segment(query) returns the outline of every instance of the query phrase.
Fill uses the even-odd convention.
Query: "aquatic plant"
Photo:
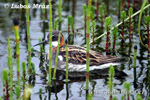
[[[106,5],[103,1],[102,3],[102,7],[104,15],[104,17],[105,19],[107,15],[106,6]]]
[[[141,23],[142,13],[144,9],[145,8],[145,10],[147,6],[148,8],[150,5],[150,4],[145,7],[145,4],[146,6],[147,0],[144,0],[141,8],[138,22],[138,28],[139,38],[142,45],[149,50],[150,50],[150,48],[146,45],[144,44],[141,37],[140,30]]]
[[[92,31],[93,35],[93,50],[94,48],[94,39],[95,27],[95,20],[93,20],[92,23],[92,27],[93,33]]]
[[[57,25],[58,27],[58,19],[55,19],[54,22],[54,30],[58,30]]]
[[[110,45],[111,47],[110,43],[111,45],[109,34],[110,34],[111,22],[111,20],[112,22],[111,17],[106,17],[105,22],[105,27],[107,31],[106,44],[106,54],[110,54]]]
[[[147,47],[150,48],[150,39],[149,41],[150,37],[149,34],[150,36],[150,28],[149,30],[150,24],[150,16],[148,14],[145,18],[146,31],[147,37],[146,36],[147,40]],[[150,57],[150,49],[148,49],[148,57]]]
[[[8,70],[7,69],[3,69],[3,84],[5,84],[6,94],[6,95],[5,99],[8,100],[9,100],[9,91],[8,78]]]
[[[122,36],[121,34],[123,41],[124,39],[124,32],[125,24],[126,12],[124,11],[122,11],[121,14],[122,28]]]
[[[94,41],[95,41],[104,36],[108,33],[106,32],[104,32],[104,33],[94,39]],[[142,11],[142,9],[140,10],[139,10],[132,15],[131,18],[132,18],[138,14]],[[123,22],[121,22],[119,23],[110,29],[110,31],[114,29],[114,27],[117,27],[123,24]],[[148,8],[149,6],[150,8],[150,4],[146,5],[148,6],[143,7],[143,11],[144,10]],[[129,20],[129,17],[128,17],[123,21],[125,22]],[[92,42],[91,40],[90,45]],[[139,26],[138,25],[138,27],[139,27]],[[141,38],[140,39],[141,41]]]
[[[130,7],[130,0],[128,0],[128,5],[127,6],[129,10]]]
[[[67,40],[65,41],[66,45],[66,81],[68,84],[68,41]]]
[[[118,35],[118,31],[117,27],[114,27],[113,32],[113,54],[115,54],[115,50],[116,40]]]
[[[87,16],[86,12],[87,14],[87,7],[84,3],[83,7],[83,11],[84,19],[84,28],[85,40],[86,42],[86,27],[87,19],[86,21]]]
[[[68,41],[70,44],[70,28],[71,22],[70,24],[71,20],[71,15],[69,15],[68,18]]]
[[[46,10],[43,6],[42,11],[42,16],[44,22],[46,18],[46,16],[45,10]],[[45,5],[46,4],[45,1],[46,0],[42,0],[42,4]]]
[[[21,88],[18,84],[16,87],[16,94],[17,98],[15,99],[20,100],[20,90]]]
[[[43,50],[44,52],[43,48],[43,44],[40,44],[40,54],[43,55]],[[42,42],[42,38],[40,36],[39,41],[39,43]]]
[[[10,42],[10,38],[8,38],[8,63],[9,69],[9,73],[10,87],[10,100],[13,100],[13,72],[12,59],[11,47]]]
[[[29,12],[28,4],[28,0],[26,0],[26,7],[27,5],[26,10],[26,16],[27,30],[27,34],[28,48],[28,64],[29,70],[28,70],[30,74],[31,70],[31,48],[30,35],[30,25]]]
[[[48,71],[49,75],[48,80],[48,85],[51,86],[51,75],[52,61],[52,11],[51,4],[51,0],[49,0],[49,11],[50,17],[49,15],[50,23],[49,21],[50,26],[49,35],[49,66]]]
[[[20,54],[19,41],[20,37],[19,36],[19,19],[18,18],[14,18],[13,21],[14,25],[14,29],[16,41],[16,51],[17,65],[17,79],[18,87],[20,87],[20,58],[19,60]],[[20,93],[20,92],[19,91],[19,93]]]
[[[121,6],[121,0],[117,0],[118,12],[118,16],[120,20],[120,18]]]
[[[138,92],[136,99],[137,100],[143,100],[140,94]]]
[[[88,5],[87,18],[87,28],[86,33],[87,31],[86,40],[86,46],[87,50],[86,59],[86,90],[88,90],[89,86],[89,64],[90,66],[89,62],[90,64],[89,54],[90,44],[89,46],[90,38],[89,40],[90,32],[90,18],[91,10],[91,6],[92,0],[88,0]]]
[[[136,68],[136,64],[137,52],[137,45],[135,45],[134,48],[134,68]]]
[[[113,96],[112,97],[113,91],[112,92],[113,88],[113,80],[115,71],[114,73],[114,67],[111,65],[109,69],[109,79],[108,83],[110,94],[110,98],[109,96],[110,100],[112,100]]]
[[[75,33],[74,28],[74,19],[71,14],[70,19],[70,24],[72,28],[73,39],[72,37],[71,42],[71,44],[74,44],[74,42]]]
[[[115,96],[111,99],[113,100],[117,100],[117,97]]]
[[[97,0],[96,5],[96,17],[98,21],[99,8],[99,0]]]
[[[57,79],[55,77],[56,75],[57,65],[59,52],[59,48],[60,42],[61,32],[59,32],[58,43],[57,51],[56,55],[55,64],[53,75],[53,80]]]
[[[58,9],[59,21],[61,24],[62,20],[62,3],[61,2],[63,1],[59,0]]]
[[[27,85],[23,92],[23,98],[22,96],[23,100],[30,100],[30,98],[32,90],[32,86],[28,85]]]
[[[131,37],[133,26],[133,19],[131,17],[132,13],[133,15],[133,10],[131,6],[128,11],[129,19],[129,40],[131,43]]]
[[[101,25],[101,29],[103,29],[103,25],[104,21],[103,23],[104,19],[104,13],[102,5],[100,5],[99,8],[100,17]]]
[[[23,71],[22,74],[23,86],[23,91],[25,89],[25,85],[26,77],[26,66],[25,62],[22,62],[22,67]]]

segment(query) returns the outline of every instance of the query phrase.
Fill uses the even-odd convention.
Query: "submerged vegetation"
[[[105,51],[105,55],[118,55],[125,56],[122,62],[124,64],[129,57],[133,62],[132,68],[130,65],[130,60],[129,62],[128,69],[133,69],[134,85],[134,88],[137,89],[138,85],[137,76],[137,72],[139,65],[137,64],[142,62],[137,60],[139,60],[138,53],[147,57],[140,58],[147,61],[147,75],[144,81],[147,79],[149,84],[150,51],[150,35],[149,31],[150,25],[150,14],[145,13],[142,18],[142,14],[144,10],[150,7],[150,4],[147,4],[148,0],[144,0],[140,11],[135,10],[135,0],[134,0],[133,4],[128,0],[127,5],[125,1],[119,0],[117,2],[117,11],[119,22],[117,25],[114,25],[112,16],[108,14],[106,4],[97,0],[88,0],[88,5],[84,4],[82,10],[83,20],[83,24],[82,33],[84,36],[83,41],[86,41],[83,43],[84,47],[86,43],[86,72],[80,72],[76,73],[72,72],[68,72],[69,58],[69,53],[68,45],[76,43],[76,37],[79,35],[83,36],[78,31],[76,24],[76,20],[77,20],[73,14],[65,16],[64,19],[63,4],[62,0],[58,0],[58,6],[57,8],[58,14],[57,18],[52,18],[53,10],[54,4],[53,6],[54,1],[48,0],[42,0],[42,4],[49,4],[49,9],[42,8],[43,27],[45,27],[47,22],[49,35],[47,41],[49,44],[47,59],[45,60],[45,44],[40,44],[40,52],[35,51],[37,50],[31,49],[31,41],[32,41],[30,32],[30,18],[31,14],[29,13],[30,9],[26,7],[26,13],[23,14],[26,15],[26,27],[25,27],[27,39],[27,62],[23,61],[23,62],[20,61],[22,54],[20,52],[21,46],[20,42],[22,42],[20,38],[21,35],[19,30],[20,24],[19,17],[15,17],[13,20],[13,24],[15,40],[15,56],[12,56],[12,39],[8,38],[8,68],[3,69],[2,75],[3,77],[3,95],[0,99],[2,98],[6,100],[13,100],[14,98],[18,100],[22,99],[25,100],[30,100],[34,86],[38,84],[35,77],[39,76],[43,78],[39,79],[43,81],[42,86],[46,87],[46,94],[48,91],[48,98],[52,98],[51,97],[53,91],[57,100],[59,98],[57,92],[61,92],[61,87],[66,86],[66,100],[70,99],[69,98],[69,84],[75,81],[84,81],[85,85],[86,86],[82,85],[82,89],[84,87],[86,91],[86,96],[84,97],[88,100],[94,100],[94,90],[97,83],[92,79],[100,79],[104,77],[106,78],[107,82],[106,82],[109,93],[110,94],[106,96],[111,100],[131,100],[132,95],[131,90],[132,84],[125,81],[122,73],[118,75],[118,72],[123,72],[123,70],[119,71],[116,67],[110,66],[110,68],[98,70],[94,70],[93,73],[89,71],[90,61],[90,57],[93,55],[90,55],[90,48],[96,51],[98,51],[99,46],[103,46],[101,51]],[[59,30],[66,33],[67,37],[65,42],[66,44],[65,57],[64,61],[66,61],[66,70],[64,75],[63,71],[57,70],[59,51],[59,46],[57,48],[55,63],[55,68],[52,67],[52,37],[53,39],[52,32],[54,30]],[[125,91],[121,96],[117,97],[114,91],[122,91],[117,88],[118,83],[114,81],[117,80],[117,76],[124,79],[121,84],[124,83],[124,86],[120,86]],[[40,59],[42,59],[40,63],[40,67],[36,69],[37,65],[31,58],[38,54],[40,53]],[[134,32],[136,23],[134,17],[138,16],[140,12],[138,23],[138,38],[135,38],[137,34]],[[138,45],[142,45],[142,48],[146,48],[146,53],[144,54],[138,51],[139,50]],[[142,100],[142,95],[138,93],[133,96],[138,100]],[[44,94],[41,88],[40,88],[37,94],[39,94],[39,98],[42,100],[42,94]],[[37,74],[40,68],[46,75],[44,76]],[[47,71],[45,70],[44,61],[47,61],[49,58],[48,64]],[[132,44],[139,39],[140,43],[135,45],[132,49]],[[129,49],[129,53],[127,56],[126,52],[122,53],[124,48]],[[60,31],[58,41],[58,45],[60,45],[61,39],[61,33]],[[39,42],[43,42],[44,38],[39,37]],[[67,29],[64,32],[63,28],[66,24]],[[100,41],[106,41],[105,44],[101,44]],[[144,98],[148,99],[149,95],[148,93]],[[140,34],[141,30],[144,30],[144,34]],[[28,6],[28,0],[26,0],[25,4]],[[145,87],[150,91],[149,85]],[[126,5],[128,9],[124,9],[124,5]],[[119,69],[125,69],[120,64],[121,68]],[[130,56],[131,50],[134,51]],[[65,76],[60,77],[59,74],[63,75]],[[46,16],[50,16],[48,20]],[[83,74],[84,78],[79,74]],[[101,37],[106,36],[106,39]],[[140,20],[143,18],[144,22]],[[66,23],[63,21],[67,19]],[[140,64],[143,66],[146,64]],[[14,72],[18,72],[15,75]],[[15,66],[17,68],[14,70]],[[89,45],[92,43],[92,46]],[[22,64],[22,67],[19,66]],[[93,88],[91,91],[91,87]],[[75,76],[80,75],[77,77]]]

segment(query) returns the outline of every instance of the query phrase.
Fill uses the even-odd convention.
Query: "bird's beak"
[[[48,42],[49,41],[45,40],[39,43],[34,45],[33,47],[41,44],[47,44]]]

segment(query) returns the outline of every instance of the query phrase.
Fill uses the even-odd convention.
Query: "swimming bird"
[[[78,71],[76,72],[86,71],[86,48],[80,46],[72,45],[68,45],[68,70],[71,72]],[[59,45],[59,53],[58,58],[57,69],[66,71],[66,47],[63,35],[61,33],[60,43],[58,46],[58,41],[59,31],[55,30],[53,30],[52,35],[52,68],[54,68],[55,64],[55,63],[57,48]],[[90,65],[89,70],[91,71],[96,69],[100,69],[109,68],[111,64],[112,65],[120,65],[119,60],[122,58],[108,55],[105,55],[95,51],[91,50],[89,52],[90,61]],[[49,33],[47,36],[47,39],[44,41],[33,46],[36,46],[40,44],[44,43],[48,44],[49,42]],[[47,53],[47,58],[46,56],[47,65],[49,62],[49,53]]]

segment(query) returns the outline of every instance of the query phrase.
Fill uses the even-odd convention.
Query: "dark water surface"
[[[145,100],[149,97],[149,81],[147,71],[147,69],[150,64],[147,57],[148,53],[147,54],[147,49],[143,47],[140,43],[138,36],[137,27],[137,23],[138,15],[135,18],[135,27],[133,30],[133,36],[130,57],[129,54],[129,41],[127,38],[125,41],[124,47],[120,48],[121,44],[120,42],[121,40],[120,36],[118,36],[116,50],[116,55],[119,56],[124,57],[126,63],[117,66],[116,76],[118,76],[114,78],[114,90],[119,91],[124,90],[124,82],[127,82],[131,84],[130,90],[134,92],[130,96],[131,100],[136,100],[136,91],[143,91],[142,98]],[[19,16],[20,22],[20,62],[21,64],[24,60],[26,63],[28,58],[27,53],[27,43],[25,39],[26,35],[25,24],[25,10],[17,9],[7,9],[3,7],[7,4],[10,3],[0,2],[0,96],[3,96],[2,71],[4,68],[8,68],[7,63],[7,38],[10,37],[11,41],[12,53],[13,59],[14,81],[14,85],[16,85],[17,78],[16,75],[16,70],[15,47],[15,36],[13,32],[13,25],[12,20],[14,16]],[[64,72],[58,70],[57,75],[58,79],[59,78],[56,82],[52,81],[51,98],[53,100],[55,99],[59,100],[63,100],[68,98],[70,100],[81,100],[85,99],[86,95],[85,86],[85,79],[80,77],[78,78],[72,76],[82,73],[71,73],[70,78],[70,84],[65,84]],[[80,33],[76,37],[74,41],[74,45],[82,45],[84,42],[84,23],[83,8],[83,4],[87,4],[87,0],[62,0],[62,12],[63,20],[61,29],[66,40],[67,37],[67,19],[68,15],[73,15],[75,19],[75,32]],[[47,70],[45,68],[45,63],[41,62],[40,51],[40,46],[35,46],[32,55],[32,61],[35,65],[36,74],[35,79],[29,81],[29,83],[33,84],[33,88],[31,96],[31,100],[47,100],[49,99]],[[89,86],[90,87],[89,92],[93,94],[93,100],[109,100],[109,94],[105,93],[109,90],[107,85],[108,77],[107,70],[103,71],[99,70],[91,73],[91,78]],[[37,44],[40,37],[44,38],[44,33],[48,35],[49,29],[49,25],[48,27],[49,20],[46,20],[44,25],[43,23],[42,14],[42,9],[30,9],[30,26],[31,42],[31,46]],[[118,21],[116,1],[112,0],[105,0],[106,3],[108,15],[112,17],[112,25],[116,25],[119,21]],[[105,54],[105,43],[106,37],[104,37],[97,41],[95,46],[95,50],[104,54]],[[134,46],[136,45],[138,46],[137,53],[137,59],[136,78],[134,78],[133,60],[134,58]],[[57,17],[58,13],[57,8],[58,0],[54,0],[52,7],[53,7],[53,17]],[[37,4],[35,3],[41,4],[40,0],[30,0],[30,4]],[[117,94],[116,92],[115,96],[120,100],[123,94]],[[96,21],[96,25],[98,30],[100,30],[100,22]],[[39,95],[39,90],[42,89],[42,93],[43,94]],[[128,37],[128,33],[125,31],[125,37]],[[103,33],[99,31],[95,33],[97,34]],[[48,46],[46,46],[46,53],[48,50]],[[20,2],[16,2],[15,4],[19,3]],[[81,74],[85,75],[84,73]],[[137,6],[140,7],[140,5]],[[127,74],[127,76],[124,75]],[[28,81],[26,83],[28,84]]]

